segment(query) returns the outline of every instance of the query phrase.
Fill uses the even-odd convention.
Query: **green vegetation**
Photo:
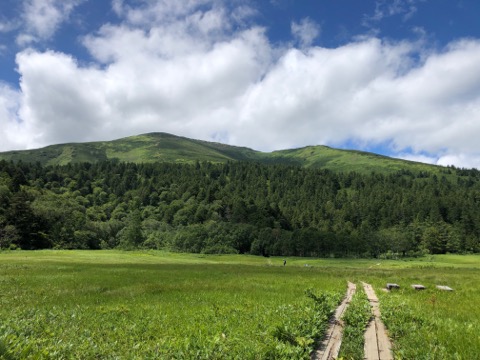
[[[428,172],[439,173],[446,168],[392,158],[371,153],[359,151],[334,149],[326,146],[308,146],[303,148],[277,151],[263,155],[263,162],[272,163],[280,163],[300,166],[310,168],[318,168],[327,169],[337,172],[351,172],[353,171],[364,174],[369,174],[372,172],[388,174],[404,170],[416,172]]]
[[[478,284],[479,275],[478,262],[476,268],[465,268],[461,269],[421,268],[415,271],[407,271],[403,274],[405,285],[401,290],[386,294],[379,294],[382,316],[394,343],[394,352],[397,359],[477,359],[480,352],[480,339],[478,335],[480,331],[480,311],[478,305],[480,298],[480,288]],[[415,283],[420,283],[428,288],[423,291],[414,291],[408,286]],[[434,287],[438,284],[445,285],[455,288],[453,292],[440,291]]]
[[[341,359],[360,360],[364,359],[364,333],[370,320],[372,317],[372,312],[370,304],[363,289],[357,285],[357,290],[352,299],[347,309],[342,318],[344,323],[343,338],[339,355]]]
[[[148,163],[161,161],[168,162],[191,163],[198,161],[223,162],[235,160],[247,160],[256,158],[257,152],[250,149],[189,139],[164,133],[152,133],[106,142],[77,143],[54,145],[40,149],[21,151],[12,151],[0,153],[0,159],[34,163],[38,162],[43,165],[66,165],[70,163],[77,163],[86,162],[95,163],[109,159],[128,162],[143,163]]]
[[[85,162],[95,163],[110,160],[138,163],[166,162],[187,164],[193,164],[198,161],[206,161],[216,163],[225,163],[231,161],[253,161],[265,164],[280,164],[314,168],[322,168],[338,172],[351,171],[368,174],[372,171],[382,173],[391,173],[403,170],[419,172],[424,171],[439,173],[445,168],[424,164],[396,159],[365,152],[333,149],[325,146],[312,146],[296,149],[276,151],[269,153],[265,153],[242,147],[231,146],[222,144],[191,139],[163,133],[151,133],[107,142],[75,143],[50,146],[40,149],[21,151],[12,151],[0,153],[0,160],[30,163],[39,163],[43,165],[64,165]]]
[[[345,292],[347,279],[358,284],[362,280],[373,284],[380,301],[381,312],[393,341],[395,356],[399,359],[474,359],[480,351],[479,318],[480,287],[477,280],[480,274],[480,257],[471,255],[461,257],[446,255],[404,260],[354,260],[287,258],[287,266],[283,266],[283,258],[267,258],[244,255],[211,255],[168,253],[156,251],[132,252],[108,251],[8,251],[0,253],[0,278],[3,286],[0,301],[0,358],[45,359],[78,358],[90,359],[137,358],[207,359],[309,359],[308,353],[325,329],[327,316]],[[354,329],[343,341],[343,349],[358,348],[363,340],[364,316],[364,301],[361,290],[350,307],[345,319]],[[386,293],[379,290],[392,280],[402,285],[400,290]],[[409,288],[411,283],[423,283],[428,289],[420,293]],[[454,287],[455,292],[443,292],[434,288],[437,283]],[[456,265],[457,259],[464,259],[463,263]]]
[[[138,164],[107,161],[94,164],[84,163],[42,167],[41,165],[0,161],[0,248],[42,249],[47,248],[84,249],[141,248],[212,254],[241,253],[270,256],[361,257],[394,258],[427,254],[480,252],[480,172],[476,170],[449,170],[443,175],[402,171],[388,175],[376,174],[342,173],[283,165],[264,165],[248,162],[217,164],[204,162],[191,165],[164,163]]]
[[[344,292],[346,281],[371,283],[378,290],[388,282],[400,283],[401,290],[389,293],[379,292],[381,311],[394,343],[395,356],[399,359],[472,359],[480,352],[479,323],[480,315],[479,256],[465,255],[480,252],[480,171],[437,167],[362,153],[315,146],[266,154],[247,149],[159,134],[149,134],[110,142],[59,145],[37,150],[0,154],[0,342],[0,359],[101,358],[179,358],[306,359],[324,332],[329,315]],[[346,316],[346,339],[342,349],[344,358],[360,358],[365,320],[365,300],[358,294]],[[4,249],[120,249],[132,251],[53,251],[23,252]],[[426,291],[417,292],[408,287],[415,282],[428,286]],[[437,284],[452,286],[456,291],[449,293],[434,289]]]
[[[39,149],[20,151],[12,151],[0,153],[0,159],[34,163],[38,162],[43,165],[66,165],[70,163],[77,163],[86,162],[95,163],[109,159],[127,162],[146,163],[161,161],[168,162],[191,163],[198,161],[223,162],[234,160],[247,160],[256,158],[257,152],[247,148],[237,147],[185,138],[163,133],[152,133],[105,142],[77,143],[54,145]]]
[[[344,289],[344,281],[330,272],[324,273],[305,267],[283,266],[281,259],[264,259],[256,257],[222,256],[200,256],[151,252],[46,252],[9,252],[0,254],[0,273],[2,281],[2,291],[0,313],[0,358],[55,359],[65,358],[102,359],[125,358],[222,359],[308,359],[315,342],[324,332],[328,317],[336,305]]]
[[[435,255],[415,260],[369,262],[363,263],[362,270],[352,270],[350,279],[363,280],[373,285],[379,300],[382,317],[392,341],[395,359],[476,359],[480,351],[480,322],[480,309],[477,305],[480,300],[480,287],[478,280],[480,273],[480,256]],[[389,282],[398,283],[402,288],[387,293],[381,290]],[[447,285],[455,290],[451,292],[438,290],[435,285]],[[423,284],[427,290],[417,291],[412,289],[411,284]]]

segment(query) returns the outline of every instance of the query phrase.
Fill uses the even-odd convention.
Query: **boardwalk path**
[[[365,333],[365,339],[364,352],[365,356],[364,359],[369,360],[393,360],[391,349],[391,344],[384,325],[380,318],[380,313],[378,299],[371,285],[362,282],[366,294],[372,308],[372,312],[374,317],[370,322]]]
[[[318,350],[312,353],[311,359],[316,360],[324,360],[337,359],[342,339],[343,323],[342,325],[341,317],[348,306],[356,289],[356,285],[349,282],[346,296],[335,312],[334,316],[330,322],[330,325],[326,337],[320,346]]]

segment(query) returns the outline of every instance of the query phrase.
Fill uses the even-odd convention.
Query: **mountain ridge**
[[[325,168],[335,171],[380,172],[390,172],[402,170],[419,171],[429,171],[438,172],[445,167],[399,159],[364,151],[337,149],[323,145],[311,145],[298,148],[261,152],[247,147],[228,145],[223,143],[192,139],[163,132],[153,132],[107,141],[56,144],[37,149],[0,152],[0,160],[35,163],[39,162],[42,165],[66,165],[70,163],[88,162],[93,163],[108,160],[115,160],[124,162],[145,163],[158,162],[191,163],[202,161],[221,163],[232,161],[253,161],[265,164],[278,164],[297,165],[302,167]]]

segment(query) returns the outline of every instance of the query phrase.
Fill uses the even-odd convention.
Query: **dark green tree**
[[[129,250],[135,249],[141,247],[145,239],[143,234],[142,227],[142,221],[141,214],[139,210],[134,210],[127,219],[127,223],[120,236],[120,243],[119,245],[122,249]]]

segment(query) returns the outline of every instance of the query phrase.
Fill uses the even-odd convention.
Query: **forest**
[[[439,173],[401,170],[391,174],[342,172],[320,169],[311,169],[290,165],[268,165],[251,162],[232,162],[221,164],[198,162],[191,164],[160,163],[138,164],[110,160],[97,163],[80,163],[61,166],[50,166],[1,160],[0,165],[0,249],[160,249],[169,251],[213,254],[246,253],[267,256],[354,257],[392,258],[430,254],[480,252],[480,171],[443,167]]]

